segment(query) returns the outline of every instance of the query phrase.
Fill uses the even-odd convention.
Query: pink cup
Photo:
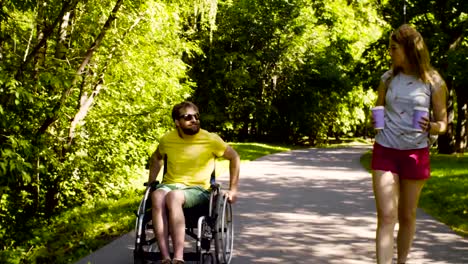
[[[424,107],[414,107],[413,116],[413,128],[418,129],[416,130],[422,131],[422,129],[419,123],[423,116],[428,117],[429,111],[429,109]]]
[[[371,109],[372,111],[372,115],[374,122],[374,128],[377,129],[383,129],[384,127],[384,106],[376,106]]]

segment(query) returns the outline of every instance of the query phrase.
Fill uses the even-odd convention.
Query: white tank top
[[[428,133],[419,131],[416,129],[412,128],[413,110],[415,106],[430,108],[431,92],[431,86],[423,82],[417,77],[400,73],[391,78],[392,71],[388,71],[382,75],[381,79],[384,83],[390,78],[392,79],[388,84],[385,100],[385,124],[384,128],[378,132],[375,139],[377,143],[385,147],[403,150],[414,149],[419,149],[428,147]]]

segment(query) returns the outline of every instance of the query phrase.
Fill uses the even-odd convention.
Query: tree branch
[[[51,115],[47,118],[41,127],[38,131],[36,135],[44,133],[51,124],[56,121],[57,117],[57,113],[61,107],[65,102],[66,99],[69,95],[72,89],[80,78],[85,68],[88,64],[94,53],[97,50],[111,25],[112,22],[116,19],[116,15],[118,12],[124,0],[117,0],[117,1],[112,11],[98,36],[86,53],[83,61],[78,69],[76,74],[70,86],[63,90],[60,100],[55,106],[53,110]],[[64,14],[63,8],[61,14],[56,21],[62,18]]]
[[[109,65],[116,50],[119,45],[117,41],[111,50],[109,55],[101,71],[99,79],[92,92],[89,98],[86,93],[81,96],[80,101],[80,106],[79,110],[73,119],[70,126],[69,133],[68,146],[71,146],[73,140],[75,136],[75,132],[77,124],[83,120],[86,116],[88,112],[91,107],[95,97],[97,96],[100,91],[102,87],[102,83],[104,82],[104,77]],[[141,20],[143,18],[138,17],[130,28],[128,28],[122,36],[122,41],[126,37]]]
[[[24,60],[15,76],[15,79],[19,79],[19,77],[22,73],[27,64],[31,61],[31,59],[35,57],[36,55],[46,42],[48,40],[54,29],[62,18],[67,10],[73,9],[77,4],[79,0],[75,0],[67,2],[63,5],[63,6],[59,14],[54,21],[44,32],[43,38],[38,43],[27,56]]]

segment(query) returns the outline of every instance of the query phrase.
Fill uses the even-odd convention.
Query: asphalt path
[[[374,242],[376,226],[376,216],[370,175],[360,164],[359,160],[362,154],[371,149],[369,145],[334,149],[303,149],[269,155],[242,165],[239,198],[233,209],[235,217],[235,243],[232,264],[265,263],[314,263],[366,264],[376,263]],[[457,235],[446,226],[418,209],[417,216],[417,232],[407,264],[468,264],[468,240]],[[79,261],[75,264],[99,263],[128,264],[133,263],[134,233],[130,232]],[[220,182],[226,184],[225,179]]]

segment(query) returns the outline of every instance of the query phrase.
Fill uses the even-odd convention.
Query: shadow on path
[[[370,174],[361,167],[359,160],[361,155],[371,148],[367,146],[335,149],[312,149],[298,150],[270,155],[246,164],[241,167],[240,196],[234,207],[236,231],[233,264],[262,263],[375,263],[374,242],[376,223],[376,218]],[[410,264],[422,263],[455,264],[468,263],[468,241],[454,234],[450,229],[419,210],[417,224],[417,231],[412,252],[409,259]],[[130,233],[95,253],[76,263],[132,263],[133,234]]]

